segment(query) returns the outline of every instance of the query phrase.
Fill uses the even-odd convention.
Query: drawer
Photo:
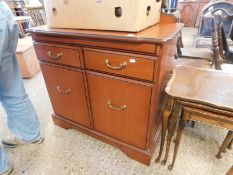
[[[59,115],[69,120],[87,127],[90,127],[90,121],[89,116],[86,96],[84,83],[83,74],[80,72],[75,71],[61,68],[47,65],[48,64],[41,64],[41,68],[51,101],[55,114]]]
[[[38,59],[42,61],[50,62],[58,64],[70,65],[71,66],[80,67],[80,56],[79,51],[77,48],[73,47],[58,45],[48,45],[35,43],[34,45]]]
[[[87,75],[88,79],[90,98],[91,100],[92,116],[95,130],[131,145],[135,146],[142,149],[145,149],[147,131],[148,123],[148,118],[150,106],[151,92],[151,87],[134,83],[119,80],[100,76],[89,73]]]
[[[154,70],[155,66],[156,58],[155,58],[151,56],[144,56],[133,54],[129,54],[117,52],[113,52],[100,50],[92,49],[84,49],[85,63],[87,68],[91,70],[94,70],[116,74],[135,78],[140,79],[151,81],[153,80]]]

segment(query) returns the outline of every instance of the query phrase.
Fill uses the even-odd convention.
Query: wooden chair
[[[221,21],[221,19],[220,15],[214,15],[215,23],[213,31],[213,40],[212,38],[213,44],[213,53],[214,51],[213,57],[214,61],[215,69],[225,71],[223,72],[233,73],[233,51],[231,51],[227,43],[225,33],[222,31],[224,31],[223,24]]]
[[[177,45],[177,56],[178,58],[182,58],[199,59],[204,59],[208,61],[212,61],[212,53],[211,49],[207,48],[198,48],[184,47],[182,39],[182,32],[178,40]]]
[[[174,62],[174,65],[186,66],[197,67],[202,68],[211,69],[213,62],[212,58],[213,56],[212,52],[210,49],[196,48],[183,48],[181,42],[182,44],[182,35],[181,33],[179,39],[178,37],[177,48],[177,54],[176,58]]]
[[[177,52],[176,59],[174,63],[175,65],[179,65],[196,67],[207,68],[211,68],[213,60],[212,61],[213,54],[211,50],[207,48],[191,48],[187,47],[185,48],[182,41],[182,33],[180,33],[177,43]]]
[[[224,30],[223,24],[221,21],[218,26],[218,38],[219,48],[222,59],[230,62],[233,63],[233,50],[231,50],[228,44],[226,36]]]
[[[217,9],[219,10],[215,10],[211,13],[211,17],[212,17],[214,22],[212,28],[213,31],[214,29],[214,34],[217,35],[217,38],[215,38],[214,42],[212,38],[209,39],[212,41],[212,49],[215,49],[216,52],[216,47],[219,47],[218,50],[219,53],[215,53],[220,55],[221,56],[219,60],[222,61],[218,64],[222,64],[224,62],[223,61],[227,63],[233,63],[233,52],[229,47],[224,28],[223,19],[225,19],[226,18],[222,15],[220,15],[223,9]],[[178,41],[177,48],[178,58],[199,58],[206,59],[211,62],[212,60],[213,62],[213,54],[211,50],[206,48],[193,48],[183,49],[179,43]],[[225,70],[226,69],[228,69],[229,65],[223,65],[224,68],[226,66]],[[218,4],[216,5],[223,4],[221,3],[216,3]],[[233,16],[229,16],[232,18],[233,18]],[[214,28],[214,25],[217,25],[217,27],[215,26]],[[226,4],[227,3],[223,3],[224,4]],[[220,14],[217,13],[221,12],[220,13]],[[230,17],[228,16],[227,16],[228,18]],[[182,39],[183,38],[179,39],[182,40]],[[215,47],[214,45],[215,43]]]
[[[216,12],[217,11],[221,11],[222,17],[221,21],[224,23],[225,30],[224,34],[227,36],[226,40],[231,47],[233,44],[233,40],[232,42],[233,36],[233,24],[232,20],[233,16],[233,4],[229,2],[217,2],[213,3],[211,2],[203,8],[203,10],[201,13],[201,20],[200,25],[198,31],[198,36],[195,41],[194,43],[194,47],[199,48],[212,48],[211,34],[212,30],[212,25],[214,22],[214,20],[212,14]]]
[[[177,50],[176,59],[174,63],[174,65],[183,65],[197,67],[207,68],[211,68],[212,64],[212,52],[210,49],[196,48],[184,48],[183,42],[182,39],[182,32],[180,32],[178,37],[177,44]],[[165,21],[170,23],[174,23],[179,22],[180,17],[178,12],[176,13],[169,14],[163,13],[161,13],[161,21]]]

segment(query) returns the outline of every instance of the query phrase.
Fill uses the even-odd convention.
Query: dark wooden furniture
[[[225,28],[223,33],[227,35],[228,38],[223,41],[231,45],[232,45],[232,36],[233,32],[232,27],[232,22],[233,14],[232,16],[233,11],[232,10],[233,4],[228,2],[215,2],[213,3],[209,3],[201,13],[201,22],[200,26],[198,30],[198,35],[193,45],[197,48],[212,48],[211,35],[211,33],[213,29],[212,25],[216,19],[216,16],[220,16],[217,22],[221,21],[223,25],[224,23]]]
[[[184,48],[183,46],[182,37],[182,33],[180,30],[177,41],[177,49],[176,58],[174,62],[174,65],[178,65],[195,67],[199,67],[211,69],[212,63],[213,52],[209,49],[203,48],[205,49],[199,48]],[[176,16],[173,14],[166,15],[163,16],[167,18],[166,20],[167,22],[174,23],[177,21],[178,21]]]
[[[161,125],[161,115],[164,90],[168,73],[171,71],[173,59],[176,51],[177,36],[183,25],[182,24],[166,23],[166,16],[162,16],[160,24],[151,27],[138,33],[116,32],[85,30],[51,29],[45,26],[30,29],[34,43],[35,49],[38,57],[54,111],[53,117],[54,123],[66,129],[73,128],[120,148],[124,152],[130,157],[138,161],[148,165],[159,137]]]
[[[197,92],[194,92],[192,94],[190,90],[190,93],[185,98],[184,96],[182,102],[180,99],[179,92],[180,94],[179,88],[174,91],[174,94],[170,95],[170,87],[169,89],[170,84],[168,84],[168,91],[167,93],[169,97],[170,97],[168,102],[167,109],[164,113],[163,120],[163,126],[162,133],[160,150],[158,158],[157,157],[156,162],[160,162],[161,156],[162,155],[164,142],[165,142],[166,132],[168,132],[167,141],[167,146],[166,151],[165,158],[162,162],[162,164],[166,164],[170,148],[171,140],[176,128],[175,127],[177,122],[180,118],[180,113],[182,109],[183,111],[183,106],[185,105],[189,107],[195,107],[194,110],[204,109],[204,112],[206,112],[205,110],[213,111],[219,114],[219,110],[216,110],[214,107],[210,108],[211,107],[201,105],[203,99],[199,99],[198,103],[191,103],[188,101],[192,101],[196,99],[198,97],[193,97],[191,96]],[[222,70],[222,62],[218,45],[218,39],[216,30],[215,26],[214,28],[212,41],[213,47],[213,60],[215,69]],[[194,87],[198,86],[199,83],[196,81],[192,82],[190,78],[191,77],[196,80],[198,78],[192,76],[186,77],[186,73],[185,72],[183,76],[176,78],[181,80],[180,81],[175,83],[180,83],[180,86],[184,85],[188,87],[187,83],[186,81],[182,82],[183,78],[185,78],[190,79],[189,86],[191,87],[195,86]],[[231,147],[231,136],[228,135],[222,145],[216,157],[220,157],[220,154],[226,150],[226,146]],[[177,145],[175,152],[173,162],[169,167],[169,170],[173,168],[176,157],[178,147]],[[182,127],[186,124],[188,120],[189,120],[196,121],[195,118],[192,120],[192,116],[190,116],[189,119],[182,123]],[[207,93],[208,93],[213,96],[215,95],[218,96],[218,95],[213,93],[213,91],[208,91],[204,92],[208,95]],[[208,67],[202,67],[203,64],[200,64],[199,67],[206,69]],[[229,72],[229,70],[226,70],[224,66],[223,72],[224,71]],[[193,66],[194,65],[189,65],[187,66],[198,67],[198,66],[199,65]],[[221,87],[217,86],[215,86],[216,88],[221,89]],[[194,116],[194,114],[190,112],[189,114]],[[232,67],[232,65],[227,65],[228,67]],[[186,69],[194,69],[190,67]],[[201,85],[201,87],[205,87],[207,86]],[[181,91],[185,90],[181,87]],[[175,95],[179,95],[178,99]],[[177,74],[172,76],[177,77]],[[198,95],[200,93],[202,93],[197,91]],[[212,87],[208,85],[210,89]],[[199,115],[201,115],[200,112],[199,110]],[[202,94],[203,96],[206,94]],[[181,130],[184,129],[183,127]],[[180,137],[179,135],[178,140]],[[229,133],[231,133],[230,130]]]
[[[233,140],[233,131],[228,131],[228,132],[225,139],[224,140],[222,145],[219,150],[219,151],[216,156],[217,158],[221,159],[222,158],[221,153],[224,152],[225,154],[227,149],[231,149]]]
[[[216,23],[213,32],[213,37],[212,41],[213,49],[213,58],[215,69],[224,71],[232,74],[233,72],[233,66],[232,62],[233,58],[233,53],[229,48],[225,35],[223,31],[224,30],[222,22],[219,23],[215,22]],[[218,16],[214,16],[215,20],[216,21],[222,17]]]
[[[193,122],[197,121],[194,114],[202,116],[204,115],[204,119],[198,119],[203,122],[209,121],[209,124],[214,124],[210,121],[205,118],[208,118],[207,111],[216,112],[216,118],[224,118],[220,115],[217,115],[218,113],[222,114],[222,112],[228,115],[232,115],[231,113],[229,114],[225,111],[219,110],[215,108],[216,102],[212,102],[212,107],[205,105],[201,105],[205,101],[208,96],[215,96],[221,95],[214,92],[216,91],[211,90],[211,84],[206,86],[203,85],[204,81],[200,87],[206,87],[204,89],[200,88],[200,92],[194,90],[197,86],[199,77],[190,75],[188,75],[190,80],[188,83],[185,81],[186,73],[183,72],[184,75],[180,74],[181,75],[174,74],[172,80],[177,79],[180,81],[173,81],[171,80],[166,89],[166,91],[169,97],[167,108],[164,113],[163,117],[163,121],[161,143],[160,150],[158,158],[156,160],[157,163],[160,162],[161,156],[163,151],[163,147],[165,142],[166,132],[168,132],[167,141],[167,146],[166,151],[165,158],[162,162],[162,164],[166,164],[170,148],[172,137],[174,135],[175,131],[176,124],[180,118],[180,113],[181,115],[183,109],[186,105],[186,108],[194,107],[193,110],[197,110],[196,113],[189,112],[189,118],[184,121],[186,122],[180,123],[179,134],[177,134],[177,139],[179,140],[181,136],[180,134],[189,119]],[[213,54],[213,60],[215,69],[233,73],[229,69],[230,67],[232,71],[232,65],[227,64],[223,65],[220,55],[221,55],[219,50],[218,43],[217,31],[218,26],[216,24],[212,33],[213,37],[212,36]],[[230,130],[217,155],[218,158],[220,158],[220,154],[226,150],[226,147],[231,147],[232,135]],[[179,147],[179,141],[176,145],[172,164],[169,167],[170,171],[173,168],[177,153],[178,145]],[[175,84],[174,86],[179,87],[171,95],[171,84]],[[188,69],[194,69],[190,67],[198,67],[194,65],[196,64],[191,65],[185,64],[189,66],[188,68],[186,66],[187,74],[189,74]],[[203,63],[199,65],[208,71],[208,67],[203,67]],[[228,81],[222,75],[222,81]],[[179,95],[186,92],[184,91],[190,91],[182,96]],[[196,103],[190,103],[190,101],[195,101],[195,100],[199,101]],[[222,91],[223,87],[215,86]],[[202,94],[202,99],[198,98]],[[204,109],[204,111],[201,111],[198,109]],[[191,81],[190,77],[194,77]],[[209,79],[217,82],[217,79],[215,80]],[[210,89],[206,91],[207,87]],[[225,68],[222,69],[222,65]],[[181,81],[184,79],[184,82]],[[233,76],[233,74],[229,76]],[[208,79],[204,80],[208,81]],[[213,88],[215,90],[214,85]],[[181,86],[184,85],[184,87]],[[199,113],[197,111],[199,110]]]
[[[182,39],[181,34],[178,40],[177,45],[177,52],[176,59],[174,63],[175,65],[188,66],[202,68],[211,69],[213,61],[213,53],[210,49],[204,48],[185,48],[181,47]]]
[[[227,38],[224,31],[223,23],[221,21],[218,26],[218,39],[220,54],[223,60],[227,62],[231,62],[232,64],[233,60],[233,52],[230,48],[227,41]]]
[[[233,141],[232,139],[231,141],[227,148],[231,150],[232,149]],[[223,150],[223,152],[224,152],[224,151]]]
[[[165,159],[163,163],[166,163],[171,141],[172,136],[174,133],[176,123],[181,115],[179,125],[177,132],[176,141],[173,158],[172,164],[167,167],[171,170],[173,168],[176,158],[180,142],[181,137],[184,129],[188,121],[193,121],[200,122],[233,131],[233,100],[227,97],[233,95],[231,90],[233,87],[233,75],[228,73],[213,70],[209,70],[178,66],[175,70],[172,78],[169,82],[167,86],[166,91],[169,97],[173,99],[173,106],[167,113],[173,116],[169,118],[165,116],[165,119],[170,120],[168,127],[170,127],[168,133],[168,142],[166,154]],[[230,143],[232,139],[232,132],[228,132],[230,133],[217,155],[220,158],[221,153]],[[191,80],[190,77],[194,77]],[[163,124],[166,125],[168,122]]]

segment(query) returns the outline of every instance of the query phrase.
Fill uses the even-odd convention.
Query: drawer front
[[[149,57],[146,59],[142,57],[139,57],[139,55],[131,54],[121,54],[117,52],[105,52],[98,50],[92,50],[84,49],[85,61],[86,67],[89,69],[94,70],[98,70],[103,72],[107,72],[116,74],[126,76],[152,81],[153,79],[155,63],[155,60],[151,59],[153,57]]]
[[[145,149],[147,131],[149,110],[151,94],[151,87],[109,78],[91,74],[89,72],[88,76],[88,80],[91,103],[93,121],[95,130],[110,136],[124,142],[135,146],[140,148]]]
[[[90,121],[88,111],[86,96],[84,82],[82,73],[57,67],[51,66],[45,64],[41,64],[41,67],[45,81],[51,101],[55,114],[57,114],[69,120],[74,122],[85,126],[90,127]]]
[[[50,62],[58,64],[63,64],[78,67],[80,67],[80,59],[79,50],[76,48],[72,47],[68,48],[63,48],[68,46],[55,46],[39,44],[34,44],[34,45],[38,59],[43,61]]]

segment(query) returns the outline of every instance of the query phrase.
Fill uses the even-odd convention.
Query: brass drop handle
[[[124,62],[119,65],[121,66],[113,66],[111,65],[109,60],[107,58],[105,61],[106,66],[111,69],[118,70],[122,69],[127,66],[127,62]]]
[[[48,51],[47,55],[51,58],[55,60],[59,60],[63,55],[63,53],[60,53],[54,56],[54,54],[53,56],[51,51]]]
[[[71,91],[70,87],[69,89],[62,90],[60,86],[57,86],[57,89],[59,93],[64,94],[69,94]]]
[[[108,104],[109,108],[120,111],[127,109],[127,106],[126,105],[122,105],[119,107],[114,107],[111,102],[112,101],[108,100]]]

